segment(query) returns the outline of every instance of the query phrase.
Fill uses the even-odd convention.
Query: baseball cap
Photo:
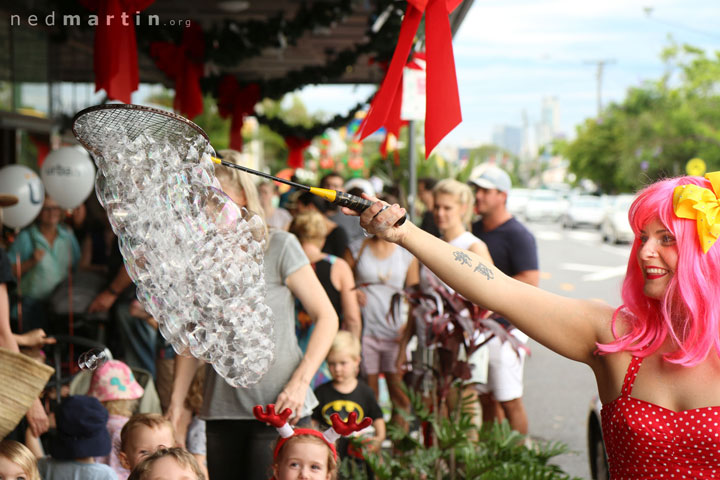
[[[471,183],[478,187],[486,189],[495,189],[502,192],[507,192],[512,188],[512,183],[509,175],[503,170],[497,167],[491,166],[484,169],[480,176],[469,180]]]

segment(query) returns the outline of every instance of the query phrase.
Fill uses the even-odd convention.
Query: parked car
[[[567,202],[557,191],[540,189],[534,190],[530,193],[524,214],[526,220],[531,221],[539,221],[543,220],[558,221],[563,214],[566,208]]]
[[[514,188],[509,191],[506,206],[507,209],[513,216],[520,217],[524,215],[526,206],[531,192],[531,189],[519,188]]]
[[[588,226],[599,229],[603,221],[605,211],[605,207],[602,200],[599,196],[587,195],[577,195],[569,198],[568,207],[562,219],[562,224],[564,228],[575,228],[579,226]]]
[[[603,241],[614,244],[622,242],[632,242],[634,238],[634,234],[629,224],[628,215],[629,209],[635,197],[629,194],[618,195],[606,210],[601,227],[601,233]]]
[[[609,480],[609,469],[606,452],[602,435],[601,412],[602,404],[597,396],[591,402],[588,416],[587,429],[588,455],[589,464],[592,480]]]

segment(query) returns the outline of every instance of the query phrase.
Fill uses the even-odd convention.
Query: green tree
[[[630,88],[623,103],[609,105],[598,118],[587,120],[577,128],[577,136],[574,141],[559,145],[559,150],[570,160],[570,170],[580,178],[592,179],[605,191],[612,192],[632,191],[661,177],[682,174],[687,161],[695,157],[703,158],[711,171],[720,168],[720,93],[720,55],[709,56],[703,51],[692,46],[672,44],[661,53],[667,67],[665,75],[658,80]]]

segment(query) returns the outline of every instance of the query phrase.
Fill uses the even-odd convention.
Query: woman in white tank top
[[[446,179],[439,182],[433,190],[434,200],[434,218],[442,239],[454,246],[480,255],[492,262],[489,252],[484,242],[468,231],[473,209],[474,197],[470,187],[453,179]],[[397,361],[399,366],[406,364],[406,347],[413,335],[417,336],[417,349],[413,354],[413,373],[423,375],[426,369],[425,365],[430,357],[427,353],[427,312],[422,305],[414,308],[402,337]],[[471,383],[485,383],[487,378],[487,360],[486,349],[480,348],[471,356],[469,363],[474,366],[470,383],[463,391],[460,398],[472,396],[472,414],[474,420],[478,426],[481,420],[477,394]],[[433,294],[436,286],[441,285],[451,292],[455,292],[425,267],[421,265],[420,274],[420,286],[423,293]]]

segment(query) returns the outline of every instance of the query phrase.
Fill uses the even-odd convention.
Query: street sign
[[[405,67],[403,73],[403,94],[401,108],[401,120],[425,120],[426,100],[426,71]]]

